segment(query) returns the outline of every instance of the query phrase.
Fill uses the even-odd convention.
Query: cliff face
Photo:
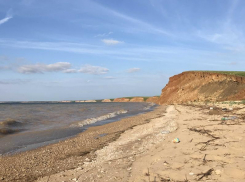
[[[184,72],[174,76],[169,79],[169,83],[162,89],[162,93],[159,99],[158,103],[161,104],[184,103],[190,101],[218,101],[237,100],[241,100],[245,99],[245,77],[215,73],[207,72]]]
[[[142,97],[136,97],[132,98],[129,102],[144,102],[144,98]]]
[[[109,99],[106,99],[102,100],[102,102],[111,102],[111,100]]]
[[[147,102],[158,103],[159,101],[159,97],[155,96],[151,97],[150,97],[145,101]]]
[[[117,98],[112,101],[114,102],[129,102],[130,99],[126,98]]]

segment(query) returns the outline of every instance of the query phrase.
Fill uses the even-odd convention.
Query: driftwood
[[[212,174],[212,172],[215,170],[213,169],[209,169],[207,172],[203,173],[197,174],[197,176],[201,176],[202,177],[198,178],[198,181],[205,177],[207,177]]]

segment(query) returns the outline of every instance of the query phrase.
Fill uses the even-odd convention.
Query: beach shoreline
[[[199,181],[231,181],[242,182],[245,178],[244,150],[245,144],[244,140],[245,136],[244,129],[245,108],[244,104],[231,106],[223,104],[211,105],[200,104],[196,105],[190,104],[188,105],[166,105],[158,106],[154,111],[124,119],[113,123],[88,129],[86,133],[69,140],[14,156],[6,158],[1,158],[1,174],[3,174],[2,168],[6,166],[5,171],[4,181],[32,181],[45,182],[49,181],[80,182],[96,181],[101,182],[108,181],[115,182],[164,181],[176,182],[179,181],[186,181],[190,182]],[[85,143],[87,148],[79,146],[79,142]],[[180,142],[174,143],[172,140],[178,138]]]
[[[164,112],[165,108],[164,106],[158,106],[152,111],[122,119],[114,122],[99,126],[96,126],[89,128],[85,131],[75,136],[60,142],[32,150],[7,156],[0,156],[0,180],[5,181],[32,181],[37,179],[37,178],[57,173],[66,170],[75,168],[81,165],[85,160],[93,158],[96,150],[103,147],[109,143],[115,140],[119,137],[121,133],[137,125],[144,124],[150,121],[151,118],[158,114]]]
[[[245,167],[244,160],[245,154],[244,150],[245,144],[244,140],[245,136],[244,129],[245,108],[243,104],[230,106],[229,104],[214,104],[210,105],[200,104],[198,105],[170,105],[166,106],[166,112],[160,114],[149,122],[142,125],[138,125],[122,133],[119,138],[100,149],[95,152],[95,156],[92,160],[88,159],[79,168],[63,171],[53,175],[38,179],[38,182],[54,181],[77,182],[97,181],[100,182],[109,181],[113,182],[117,181],[124,182],[160,182],[164,181],[177,182],[190,182],[203,181],[207,182],[218,181],[228,182],[229,181],[242,182],[245,178]]]

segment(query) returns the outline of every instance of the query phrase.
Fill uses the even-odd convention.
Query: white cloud
[[[62,71],[64,72],[62,73],[77,73],[77,70],[75,69],[67,69]]]
[[[128,69],[127,72],[130,73],[139,72],[140,70],[140,68],[130,68],[132,69]]]
[[[109,45],[116,45],[122,43],[124,42],[122,42],[117,40],[111,39],[102,39],[101,41],[106,44]]]
[[[105,74],[110,70],[107,68],[98,66],[87,65],[83,66],[79,71],[78,69],[78,72],[90,74],[95,75]]]
[[[0,25],[5,23],[11,19],[12,18],[13,18],[12,12],[10,9],[7,13],[6,17],[0,20]]]
[[[39,64],[41,63],[30,65],[25,65],[21,66],[18,68],[18,72],[25,74],[36,73],[50,72],[54,72],[63,71],[69,69],[71,66],[72,65],[68,62],[56,62],[58,63],[51,64],[45,65],[47,64]]]

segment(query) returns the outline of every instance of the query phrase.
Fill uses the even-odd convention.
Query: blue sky
[[[245,1],[239,0],[128,0],[119,1],[111,0],[46,0],[42,1],[34,0],[0,0],[0,100],[4,101],[47,100],[77,100],[111,98],[127,96],[147,96],[160,95],[162,89],[167,83],[170,76],[189,70],[230,70],[243,71],[245,64],[245,24],[243,20],[245,16]]]

